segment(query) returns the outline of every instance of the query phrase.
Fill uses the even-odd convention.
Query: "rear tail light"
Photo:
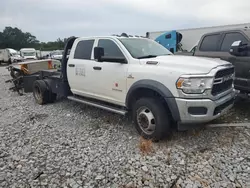
[[[28,68],[27,64],[22,64],[21,67],[21,69],[24,73],[29,74]]]
[[[48,63],[48,69],[53,69],[52,62],[52,60],[49,60]]]

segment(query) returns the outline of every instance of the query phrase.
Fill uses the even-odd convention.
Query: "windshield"
[[[19,54],[16,52],[12,52],[12,54],[11,52],[12,56],[17,56]]]
[[[164,55],[172,55],[172,53],[167,49],[161,45],[154,41],[150,39],[140,38],[121,38],[119,39],[129,52],[132,56],[132,57],[136,58],[149,57],[154,57]]]
[[[22,52],[23,56],[35,56],[37,54],[34,52]]]

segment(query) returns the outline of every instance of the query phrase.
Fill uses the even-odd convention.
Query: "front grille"
[[[232,88],[233,84],[234,67],[229,68],[220,70],[216,73],[215,78],[213,85],[212,90],[211,92],[213,96],[215,96],[219,94]]]
[[[234,67],[230,67],[232,68],[223,69],[218,71],[215,76],[215,80],[217,78],[220,78],[224,76],[230,75],[234,73]]]

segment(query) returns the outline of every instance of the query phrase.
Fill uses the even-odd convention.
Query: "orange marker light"
[[[23,64],[21,65],[21,69],[25,74],[29,74],[28,68],[27,64]]]
[[[48,63],[48,69],[53,69],[52,62],[52,60],[49,60]]]
[[[177,82],[176,84],[177,88],[181,88],[184,81],[184,79],[180,78]]]

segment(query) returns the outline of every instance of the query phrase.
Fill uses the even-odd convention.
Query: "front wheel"
[[[146,139],[159,140],[163,139],[169,133],[170,127],[170,121],[168,112],[160,100],[155,98],[142,98],[138,100],[137,100],[133,108],[133,119],[135,123],[135,126],[139,134]]]

